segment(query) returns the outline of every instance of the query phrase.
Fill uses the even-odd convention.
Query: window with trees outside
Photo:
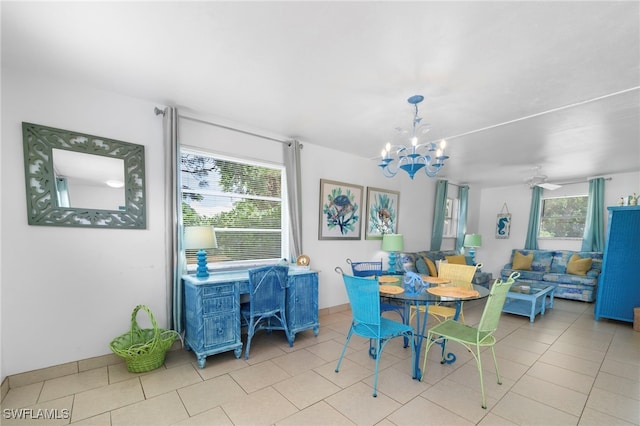
[[[574,196],[551,198],[544,198],[542,202],[540,225],[538,237],[543,238],[582,238],[586,219],[588,203],[588,196],[583,195]]]
[[[456,236],[458,224],[458,198],[447,198],[444,221],[443,234],[443,238],[455,238]]]
[[[207,250],[209,264],[221,263],[225,266],[231,266],[235,264],[255,264],[282,259],[288,244],[288,235],[286,231],[286,204],[283,200],[284,167],[229,158],[218,155],[190,150],[182,148],[181,153],[181,191],[183,222],[184,226],[201,225],[214,225],[218,248]],[[196,250],[187,250],[187,263],[193,263]]]

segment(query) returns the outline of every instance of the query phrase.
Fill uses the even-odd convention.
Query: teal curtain
[[[456,239],[456,244],[455,248],[458,253],[461,253],[463,248],[464,239],[466,232],[467,217],[468,205],[468,195],[469,187],[465,185],[459,187],[458,198],[459,196],[459,206],[458,223]]]
[[[589,186],[588,207],[582,243],[582,251],[596,251],[600,252],[604,251],[604,178],[596,178],[589,180]]]
[[[524,248],[530,250],[537,250],[538,248],[537,238],[540,222],[540,206],[543,189],[536,185],[532,190],[532,195],[528,229]]]
[[[434,211],[433,228],[431,242],[431,250],[440,250],[442,241],[446,208],[448,185],[448,180],[438,180],[436,184],[436,189]]]

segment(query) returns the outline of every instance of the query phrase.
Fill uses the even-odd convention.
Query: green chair
[[[506,282],[497,279],[491,288],[479,325],[475,327],[449,319],[431,328],[428,332],[422,371],[426,373],[426,366],[428,351],[434,343],[443,340],[457,342],[463,345],[475,358],[479,374],[482,396],[482,408],[486,409],[486,401],[484,389],[482,367],[480,352],[480,347],[491,347],[497,378],[497,384],[501,383],[494,347],[496,340],[493,334],[497,329],[503,306],[510,288],[520,275],[518,272],[513,272]]]
[[[408,339],[411,350],[411,365],[414,365],[415,358],[414,337],[414,330],[411,326],[381,316],[379,284],[377,278],[370,278],[351,276],[342,273],[341,267],[335,270],[342,275],[350,304],[352,313],[352,322],[342,351],[335,370],[338,374],[346,350],[353,334],[370,339],[370,356],[375,359],[374,385],[373,396],[377,397],[377,391],[379,360],[388,341],[396,337],[403,337]]]

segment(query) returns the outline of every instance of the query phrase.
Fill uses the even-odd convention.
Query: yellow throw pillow
[[[587,271],[591,270],[592,262],[592,258],[589,257],[585,258],[581,258],[576,252],[570,259],[567,265],[567,273],[575,275],[586,275]]]
[[[513,263],[512,265],[512,269],[517,270],[531,270],[531,265],[533,261],[533,252],[528,255],[523,255],[520,251],[516,251],[514,255]]]
[[[456,255],[452,256],[445,256],[445,258],[449,264],[457,264],[466,265],[466,260],[464,255]]]
[[[430,276],[434,276],[434,277],[438,275],[436,266],[434,262],[432,260],[425,256],[422,257],[427,266],[429,273]]]

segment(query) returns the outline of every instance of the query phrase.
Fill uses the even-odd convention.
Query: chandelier
[[[419,137],[427,133],[430,129],[429,125],[420,125],[422,118],[418,116],[418,104],[424,100],[423,95],[414,95],[407,99],[408,103],[414,106],[414,115],[411,134],[409,140],[411,144],[408,148],[406,145],[392,145],[388,142],[383,150],[382,149],[380,166],[385,177],[392,178],[401,170],[407,172],[412,180],[417,172],[423,169],[428,177],[435,177],[449,157],[443,153],[447,143],[444,139],[438,144],[431,142],[419,143]],[[395,129],[405,133],[410,133],[401,129]]]

